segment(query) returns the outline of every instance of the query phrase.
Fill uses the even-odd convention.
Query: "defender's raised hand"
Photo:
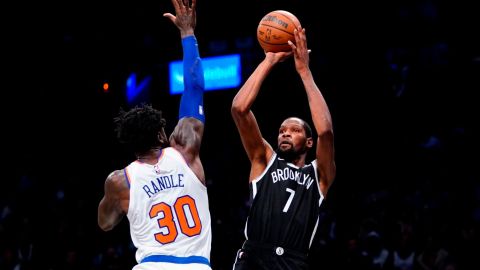
[[[172,4],[174,5],[175,9],[175,15],[168,13],[164,13],[163,16],[169,19],[176,25],[180,32],[182,38],[194,34],[194,30],[196,26],[196,0],[191,0],[191,4],[189,0],[172,0]]]

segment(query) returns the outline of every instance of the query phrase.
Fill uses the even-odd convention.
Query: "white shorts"
[[[212,270],[211,267],[205,264],[199,263],[177,264],[178,263],[156,262],[146,262],[138,264],[131,270]]]

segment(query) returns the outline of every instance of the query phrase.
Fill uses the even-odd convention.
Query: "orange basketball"
[[[273,52],[290,51],[291,49],[290,45],[288,45],[288,40],[292,41],[295,44],[294,30],[300,25],[300,22],[294,14],[284,10],[277,10],[269,12],[260,21],[257,28],[257,38],[260,45],[265,52]]]

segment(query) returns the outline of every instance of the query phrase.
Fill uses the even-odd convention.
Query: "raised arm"
[[[231,113],[240,135],[242,143],[251,163],[250,181],[260,175],[266,167],[274,151],[269,143],[263,138],[255,117],[251,109],[251,107],[256,98],[265,79],[271,71],[275,64],[282,61],[287,57],[291,55],[290,51],[289,53],[266,53],[265,59],[260,63],[241,88],[236,95],[233,100],[231,109]]]
[[[171,20],[177,27],[180,31],[182,41],[183,55],[184,90],[180,100],[179,117],[179,121],[170,137],[170,144],[180,152],[181,152],[186,161],[201,181],[205,181],[204,171],[199,156],[200,148],[204,130],[205,117],[203,108],[204,74],[196,38],[194,34],[194,30],[196,25],[196,0],[192,0],[190,5],[187,1],[177,0],[171,0],[175,8],[176,16],[170,13],[165,13],[164,16]]]
[[[129,190],[123,170],[119,170],[112,173],[108,176],[105,182],[104,187],[104,196],[99,204],[98,211],[98,224],[101,229],[105,231],[108,231],[112,229],[120,222],[124,215],[128,212],[129,196]]]
[[[307,43],[305,29],[300,27],[295,32],[296,45],[291,44],[294,53],[295,67],[302,80],[308,99],[309,107],[311,112],[312,120],[318,136],[317,138],[316,159],[321,190],[323,195],[325,196],[335,177],[336,173],[336,169],[334,157],[334,139],[332,121],[329,109],[325,100],[320,90],[315,82],[309,66],[309,51],[307,47]]]

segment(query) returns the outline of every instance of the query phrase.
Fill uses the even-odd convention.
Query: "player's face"
[[[278,150],[279,154],[287,156],[291,158],[295,158],[299,155],[305,153],[307,149],[307,139],[305,131],[302,120],[297,118],[288,118],[281,124],[277,140],[278,140]]]

